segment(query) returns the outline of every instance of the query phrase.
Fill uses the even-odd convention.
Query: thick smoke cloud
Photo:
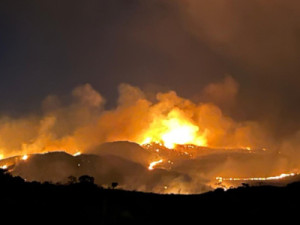
[[[106,96],[109,107],[113,107],[117,97],[115,91],[120,83],[130,83],[140,87],[161,90],[175,90],[179,95],[198,101],[202,99],[199,90],[211,83],[215,83],[226,74],[230,74],[240,85],[240,93],[235,102],[235,108],[227,109],[224,103],[220,106],[237,120],[255,120],[269,127],[277,138],[283,138],[297,131],[299,126],[298,114],[300,110],[298,103],[300,94],[298,86],[300,69],[298,64],[299,52],[299,3],[295,1],[251,1],[245,2],[233,0],[228,1],[220,0],[210,2],[199,0],[178,1],[162,0],[131,0],[93,1],[86,3],[79,1],[1,1],[1,28],[4,32],[1,38],[1,77],[0,90],[1,112],[8,112],[15,116],[37,110],[37,106],[44,96],[50,93],[63,94],[82,83],[89,83]]]
[[[239,106],[245,110],[242,114],[238,113],[239,116],[258,119],[270,126],[279,138],[294,132],[298,129],[299,125],[299,117],[298,119],[299,108],[297,103],[300,95],[297,85],[299,82],[299,78],[298,74],[300,69],[298,62],[299,54],[299,16],[300,4],[296,1],[286,1],[278,0],[270,2],[268,1],[249,1],[245,2],[233,0],[227,1],[220,0],[211,2],[193,0],[189,0],[182,4],[184,9],[182,14],[186,22],[186,28],[194,34],[197,38],[203,42],[213,51],[221,55],[227,61],[233,64],[237,70],[234,74],[241,86],[241,93],[239,101]]]
[[[195,103],[187,99],[180,97],[173,91],[162,93],[156,93],[156,99],[153,103],[140,88],[125,84],[121,84],[119,88],[119,105],[114,109],[106,110],[103,105],[105,101],[101,94],[94,90],[91,85],[87,84],[75,88],[70,95],[71,104],[65,104],[56,96],[48,96],[42,103],[44,112],[42,116],[35,115],[15,120],[8,117],[2,119],[0,131],[2,154],[7,155],[46,151],[57,150],[65,150],[71,153],[79,151],[86,151],[104,142],[121,141],[129,141],[141,143],[149,136],[153,136],[159,140],[161,131],[165,128],[165,120],[176,118],[190,123],[197,127],[197,135],[205,137],[207,141],[206,145],[213,147],[229,147],[240,148],[248,146],[258,148],[269,147],[271,138],[267,136],[267,131],[257,123],[252,121],[237,122],[222,113],[221,109],[213,103]],[[226,77],[224,81],[209,85],[203,90],[204,98],[213,97],[217,102],[219,97],[226,98],[231,101],[237,91],[237,83],[230,77]]]
[[[274,155],[267,160],[263,159],[257,168],[275,172],[297,168],[299,164],[299,95],[299,18],[300,4],[296,1],[255,1],[219,0],[213,1],[191,0],[182,1],[160,0],[132,0],[90,1],[86,3],[79,1],[11,1],[0,2],[1,34],[0,69],[1,76],[0,89],[1,112],[0,123],[0,153],[6,156],[63,149],[71,153],[94,150],[104,142],[122,140],[141,142],[148,128],[160,125],[159,121],[153,122],[153,118],[169,118],[176,114],[199,127],[198,134],[205,135],[209,146],[216,147],[240,147],[265,148]],[[212,176],[232,168],[243,171],[238,159],[226,161],[222,171],[220,166]],[[247,167],[244,174],[251,173],[252,161]]]
[[[54,161],[51,155],[34,156],[27,161],[19,163],[13,171],[14,175],[20,175],[30,180],[61,182],[67,182],[68,176],[73,175],[79,176],[87,173],[94,176],[99,185],[108,185],[115,180],[119,181],[124,189],[170,193],[197,193],[211,190],[217,183],[215,178],[219,176],[254,177],[275,175],[284,172],[297,171],[300,159],[297,150],[298,143],[296,134],[283,141],[274,139],[270,132],[256,121],[236,121],[223,113],[217,105],[210,102],[202,102],[196,103],[179,96],[173,91],[155,93],[157,100],[151,101],[153,94],[148,94],[139,88],[128,84],[120,84],[119,89],[119,98],[117,107],[113,109],[105,109],[105,98],[88,83],[74,88],[70,95],[62,98],[55,96],[48,96],[42,103],[43,115],[32,115],[18,119],[3,117],[1,121],[0,132],[1,154],[6,157],[10,156],[37,153],[45,153],[49,151],[65,151],[71,154],[78,152],[95,156],[81,156],[87,160],[79,161],[68,155],[57,155]],[[149,151],[136,144],[117,141],[126,141],[141,143],[150,135],[158,135],[165,127],[165,120],[172,119],[174,115],[182,121],[187,121],[194,126],[198,126],[197,135],[205,137],[205,145],[209,147],[201,150],[186,150],[185,154],[192,154],[188,158],[177,151],[169,150],[162,152]],[[225,77],[222,81],[210,84],[202,90],[204,100],[218,101],[223,96],[232,103],[238,94],[238,83],[231,77]],[[152,172],[147,170],[150,163],[161,159],[165,159],[159,169]],[[37,170],[37,166],[43,169]],[[63,173],[58,174],[61,169]]]

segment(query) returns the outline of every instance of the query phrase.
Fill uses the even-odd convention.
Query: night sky
[[[300,52],[300,21],[299,16],[300,2],[292,0],[259,1],[221,0],[215,1],[189,0],[93,0],[86,1],[26,0],[19,1],[10,0],[0,0],[0,113],[18,116],[38,111],[42,100],[49,94],[65,95],[78,85],[89,83],[107,99],[107,107],[114,107],[118,95],[117,88],[120,83],[128,83],[146,90],[174,90],[180,95],[196,101],[202,101],[200,91],[208,84],[221,81],[227,76],[231,76],[239,85],[239,92],[236,98],[236,103],[229,109],[223,105],[224,111],[237,120],[252,119],[264,123],[279,134],[288,134],[298,129],[300,122],[299,116],[300,84]]]

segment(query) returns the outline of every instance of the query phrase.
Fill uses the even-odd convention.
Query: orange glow
[[[4,165],[0,167],[2,169],[7,169],[9,167],[6,165]]]
[[[73,154],[74,157],[81,155],[81,152],[75,152],[77,153]]]
[[[162,158],[161,160],[157,161],[151,162],[148,168],[149,170],[153,170],[155,166],[163,162]]]
[[[24,155],[23,157],[22,155],[22,160],[26,161],[28,159],[28,155]]]
[[[261,181],[276,180],[283,179],[288,177],[292,177],[298,175],[297,173],[283,173],[277,176],[263,177],[242,178],[232,178],[216,177],[216,178],[219,182],[226,181]]]
[[[153,143],[161,143],[166,147],[170,149],[174,149],[177,145],[192,144],[199,146],[207,146],[207,141],[205,137],[205,133],[200,134],[198,126],[194,124],[186,118],[177,110],[173,110],[168,114],[167,118],[155,118],[153,122],[143,136],[145,136],[141,144],[143,145]]]

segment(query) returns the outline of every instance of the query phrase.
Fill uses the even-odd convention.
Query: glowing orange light
[[[226,181],[264,181],[273,180],[277,180],[281,179],[298,175],[297,173],[283,173],[277,176],[263,177],[242,178],[232,178],[216,177],[216,178],[219,182]]]
[[[81,155],[81,152],[75,152],[77,153],[73,154],[74,157]]]
[[[2,167],[1,165],[1,169],[7,169],[9,167],[7,165],[3,165]]]
[[[207,141],[204,134],[199,134],[199,127],[194,124],[190,121],[183,115],[175,109],[169,113],[167,118],[156,118],[144,135],[143,134],[144,138],[141,143],[143,145],[154,143],[163,144],[166,148],[172,149],[176,147],[176,145],[193,144],[199,146],[207,146]]]
[[[162,158],[161,160],[157,161],[151,162],[148,168],[149,170],[153,170],[155,166],[163,162]]]
[[[22,155],[22,160],[26,161],[28,159],[28,155],[24,155],[23,157]]]

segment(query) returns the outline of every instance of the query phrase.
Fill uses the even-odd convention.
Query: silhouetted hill
[[[70,224],[75,223],[92,224],[188,224],[227,223],[231,224],[244,223],[264,223],[269,224],[283,219],[286,224],[293,219],[297,219],[298,215],[300,198],[300,183],[294,183],[284,187],[261,186],[257,187],[242,187],[225,191],[220,189],[200,195],[163,195],[108,189],[104,189],[95,185],[90,181],[65,185],[56,185],[47,183],[27,182],[18,177],[14,177],[0,170],[0,176],[1,202],[0,206],[1,214],[1,221],[8,221],[12,224],[21,223],[35,223]]]
[[[116,156],[110,155],[99,156],[95,155],[80,155],[75,157],[64,152],[51,152],[46,154],[41,154],[31,155],[26,161],[22,161],[16,164],[12,173],[15,175],[25,178],[30,181],[38,181],[43,182],[47,181],[65,183],[68,181],[68,177],[72,175],[78,177],[85,174],[95,177],[96,183],[100,185],[109,184],[114,181],[118,181],[121,182],[128,177],[127,174],[131,174],[133,176],[142,176],[148,171],[143,167],[141,165]]]
[[[103,156],[104,155],[112,155],[116,156],[144,165],[148,165],[151,161],[158,160],[160,159],[158,155],[143,148],[138,144],[136,143],[125,141],[119,141],[115,142],[110,142],[104,143],[97,147],[90,149],[87,153]]]
[[[136,162],[114,155],[93,155],[84,154],[77,156],[73,156],[64,152],[50,152],[45,154],[33,154],[29,156],[27,160],[15,160],[11,171],[14,176],[19,176],[29,181],[60,183],[65,184],[69,182],[69,176],[79,177],[83,175],[88,175],[94,177],[96,184],[107,187],[111,185],[112,182],[117,182],[121,188],[128,190],[137,190],[151,192],[165,192],[164,186],[175,181],[179,181],[184,184],[188,184],[190,181],[189,177],[175,171],[170,171],[162,169],[158,169],[150,172],[146,167]]]

